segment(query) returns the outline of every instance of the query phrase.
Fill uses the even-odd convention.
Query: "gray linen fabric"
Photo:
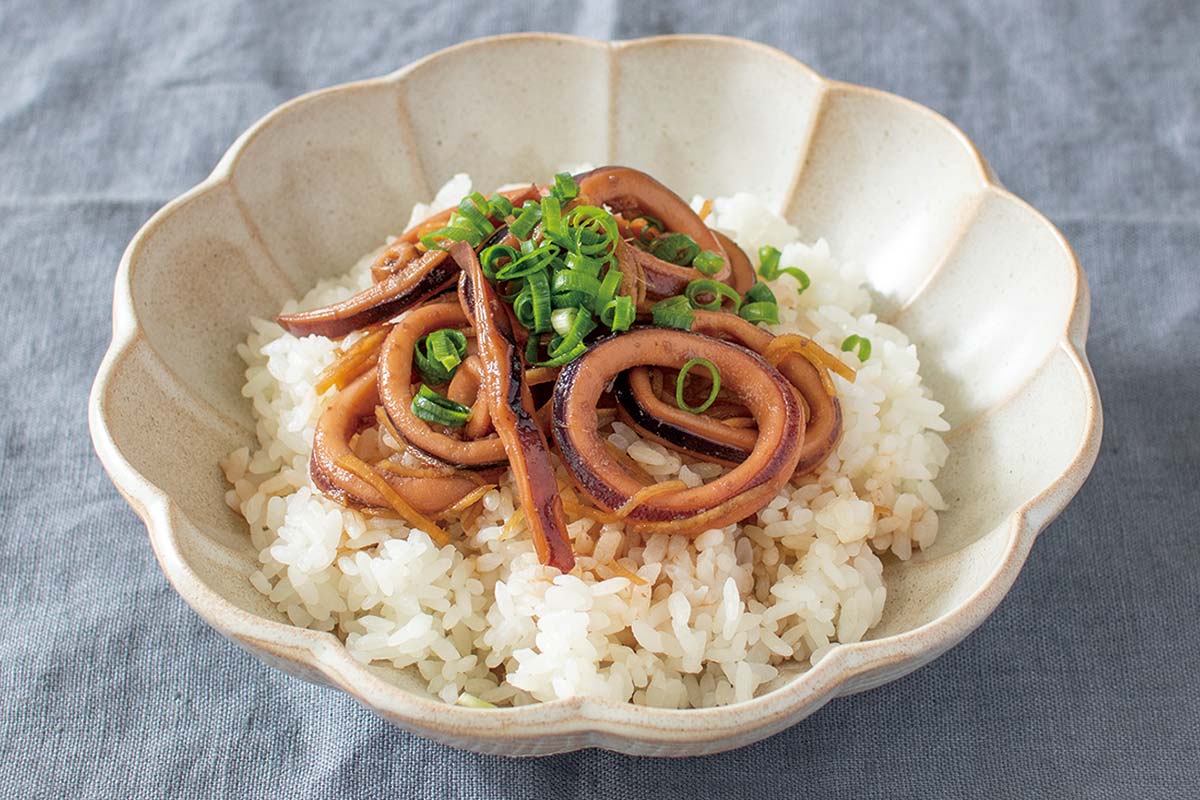
[[[869,7],[852,3],[646,2],[414,4],[160,3],[5,0],[0,6],[0,504],[0,795],[7,797],[634,797],[1200,797],[1200,534],[1200,17],[1197,2],[893,2]],[[276,104],[307,90],[382,73],[465,38],[519,29],[550,29],[615,39],[667,32],[722,32],[752,37],[793,53],[829,76],[893,90],[942,111],[974,137],[1005,183],[1060,224],[1087,268],[1094,299],[1090,354],[1105,401],[1106,427],[1100,462],[1078,498],[1044,534],[1011,594],[976,634],[933,665],[890,686],[832,703],[804,723],[754,747],[697,761],[648,761],[595,751],[520,762],[453,751],[393,729],[343,695],[290,679],[228,644],[184,605],[158,570],[140,523],[103,474],[86,433],[85,396],[109,338],[112,277],[125,242],[160,205],[205,176],[235,135]]]

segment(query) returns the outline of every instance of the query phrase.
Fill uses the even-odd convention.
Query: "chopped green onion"
[[[622,295],[607,303],[600,312],[601,321],[613,331],[618,332],[627,330],[631,327],[636,315],[636,310],[632,298],[626,295]]]
[[[597,326],[592,315],[586,309],[578,308],[571,319],[567,332],[560,334],[563,338],[560,344],[550,349],[549,353],[552,357],[558,355],[562,350],[570,348],[581,342]]]
[[[741,305],[742,299],[736,291],[727,285],[712,279],[705,278],[690,281],[685,290],[685,295],[694,307],[711,311],[719,311],[722,307],[722,298],[728,298],[733,304],[732,311],[737,312]],[[699,298],[705,295],[711,295],[712,299],[707,302],[701,302]]]
[[[578,196],[579,188],[572,175],[564,172],[555,174],[554,188],[550,192],[565,204]]]
[[[807,273],[797,267],[779,268],[781,253],[777,248],[767,245],[759,248],[759,258],[760,262],[759,275],[765,280],[773,280],[786,273],[795,278],[799,282],[798,293],[803,293],[812,283]]]
[[[745,303],[762,302],[767,302],[777,304],[777,300],[771,289],[764,282],[756,282],[751,288],[747,290],[744,296]]]
[[[560,293],[550,295],[550,308],[576,308],[582,306],[586,307],[592,305],[592,297],[581,292],[583,291],[560,291]]]
[[[537,334],[550,330],[551,314],[551,308],[549,284],[545,273],[536,273],[528,276],[526,280],[526,288],[530,294],[532,302],[532,325],[525,326]]]
[[[528,275],[520,291],[512,301],[513,312],[520,324],[527,329],[536,333],[547,332],[550,328],[551,301],[547,278],[543,272]]]
[[[543,231],[547,238],[564,247],[569,248],[573,242],[567,238],[567,228],[561,213],[561,205],[559,199],[552,194],[541,199],[541,211]]]
[[[737,314],[744,319],[754,323],[763,322],[774,324],[779,324],[779,319],[778,308],[777,304],[769,302],[753,302],[742,305]]]
[[[611,261],[615,258],[616,240],[608,237],[606,233],[593,230],[589,228],[572,227],[570,229],[572,238],[570,250],[584,256],[606,263]]]
[[[494,229],[486,218],[478,215],[470,217],[456,208],[452,213],[449,220],[449,227],[464,228],[471,232],[467,240],[476,248]]]
[[[509,227],[509,232],[518,239],[524,239],[528,237],[541,219],[541,205],[533,201],[527,201],[514,221]]]
[[[811,284],[811,280],[806,272],[798,268],[786,268],[781,271],[790,275],[796,279],[799,284],[797,292],[802,294]]]
[[[587,306],[592,302],[592,298],[588,295],[579,291],[568,291],[570,292],[552,293],[551,298],[551,305],[553,309],[571,308],[583,306]]]
[[[691,303],[686,296],[677,295],[659,301],[652,306],[651,310],[653,324],[657,326],[689,330],[694,322],[694,315]]]
[[[504,265],[498,263],[503,259],[508,259],[508,264],[520,258],[520,254],[514,247],[504,244],[497,244],[486,248],[480,253],[480,260],[482,269],[486,277],[490,280],[495,280],[497,271]]]
[[[554,257],[547,262],[547,267],[549,268],[550,274],[555,274],[560,271],[567,271],[566,265],[562,257],[562,250],[556,246],[555,247]]]
[[[599,289],[592,298],[592,310],[597,313],[601,313],[603,309],[617,297],[623,277],[623,273],[615,268],[610,268],[599,285]]]
[[[428,354],[448,371],[452,371],[460,364],[466,353],[467,345],[466,337],[461,331],[453,329],[440,329],[426,336]]]
[[[569,252],[564,261],[566,268],[572,270],[581,272],[592,276],[598,278],[603,265],[602,261],[598,259],[589,257],[576,252]]]
[[[567,336],[577,316],[579,311],[578,307],[555,309],[551,314],[551,326],[555,332],[564,337]]]
[[[848,352],[857,348],[857,355],[861,363],[865,362],[870,358],[871,352],[871,343],[869,339],[856,335],[851,335],[844,340],[841,345],[842,352]]]
[[[488,206],[490,216],[499,220],[504,220],[513,213],[513,207],[511,201],[502,195],[498,194],[493,194],[488,199]]]
[[[578,185],[569,174],[559,173],[549,194],[514,209],[511,202],[497,193],[488,198],[476,192],[464,198],[451,214],[448,226],[429,235],[429,246],[440,246],[447,241],[468,240],[476,247],[486,244],[480,253],[481,267],[519,323],[530,333],[525,353],[527,362],[558,366],[578,356],[587,346],[584,340],[601,322],[611,330],[627,330],[636,320],[636,306],[631,298],[619,296],[623,274],[617,269],[616,250],[621,241],[619,229],[612,214],[600,206],[581,205],[569,206],[579,195]],[[545,333],[556,333],[545,346],[546,361],[537,363]],[[499,244],[501,232],[511,234],[516,241]],[[436,368],[427,378],[449,378]],[[495,227],[507,223],[507,230]]]
[[[573,230],[575,250],[583,255],[597,257],[614,255],[619,239],[619,232],[615,221],[610,213],[598,206],[582,205],[573,208],[567,215],[567,223]]]
[[[563,269],[554,274],[551,286],[554,293],[575,291],[582,292],[589,296],[595,296],[600,292],[601,283],[598,279],[581,271],[567,269]]]
[[[490,210],[487,200],[480,193],[476,192],[462,199],[458,207],[458,213],[468,223],[483,236],[487,236],[496,229],[487,217]]]
[[[691,263],[700,252],[699,246],[689,235],[678,233],[671,233],[656,237],[649,244],[646,250],[659,259],[676,265],[685,266]]]
[[[470,409],[439,394],[423,384],[411,402],[411,410],[413,414],[424,421],[449,427],[463,427],[470,418],[471,413]]]
[[[525,284],[511,302],[513,313],[517,321],[528,330],[532,330],[534,326],[533,311],[533,302],[532,293]]]
[[[480,234],[470,227],[450,225],[430,232],[420,237],[420,242],[429,250],[436,250],[443,249],[444,244],[448,242],[467,241],[471,242],[472,246],[476,246],[481,239],[475,241]]]
[[[676,384],[676,403],[679,408],[694,414],[699,414],[708,409],[716,401],[720,388],[720,374],[715,364],[706,358],[693,358],[685,362],[678,374]],[[711,388],[708,397],[701,405],[694,407],[688,405],[683,397],[684,382],[687,374],[693,367],[702,365],[709,371],[711,378]]]
[[[414,348],[414,361],[418,371],[425,382],[436,385],[448,382],[452,377],[458,365],[466,355],[466,338],[460,331],[452,329],[440,329],[418,339]]]
[[[707,250],[703,250],[696,256],[692,262],[692,266],[698,271],[705,275],[711,276],[717,274],[725,265],[725,260],[718,254],[712,251]]]
[[[556,356],[550,356],[547,360],[539,362],[534,362],[534,366],[545,367],[555,367],[562,366],[572,361],[587,350],[587,345],[580,343],[573,348]]]
[[[533,247],[527,252],[497,270],[496,275],[497,280],[511,280],[537,273],[543,272],[555,258],[557,254],[556,249],[551,243],[545,242],[540,245]]]
[[[664,232],[665,228],[661,221],[651,216],[643,214],[633,218],[629,223],[631,226],[635,223],[641,220],[645,223],[637,233],[638,240],[644,244],[648,243],[658,235]],[[649,231],[653,231],[653,235],[647,235]]]
[[[759,259],[760,263],[759,272],[764,279],[774,279],[778,274],[781,255],[781,251],[774,247],[769,245],[765,245],[759,248]]]
[[[548,360],[537,363],[537,366],[560,366],[567,363],[586,351],[587,347],[583,340],[596,326],[592,316],[586,309],[577,308],[565,333],[560,334],[552,339],[547,352]]]

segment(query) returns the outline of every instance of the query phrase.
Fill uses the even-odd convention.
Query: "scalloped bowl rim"
[[[821,707],[856,677],[903,662],[913,662],[912,669],[944,652],[974,630],[994,609],[1012,585],[1038,533],[1063,509],[1084,481],[1097,457],[1102,427],[1100,398],[1084,351],[1089,313],[1089,292],[1084,274],[1066,239],[1046,217],[1002,186],[970,139],[943,116],[921,104],[884,91],[828,79],[786,53],[766,45],[730,36],[672,35],[611,42],[560,34],[510,34],[470,40],[428,55],[390,74],[309,92],[284,103],[267,113],[234,141],[208,177],[161,208],[141,228],[125,250],[116,275],[113,308],[113,340],[101,364],[89,398],[89,424],[95,448],[115,485],[146,524],[152,547],[168,580],[191,606],[223,634],[253,650],[266,651],[317,674],[391,720],[463,746],[503,743],[572,734],[597,737],[591,744],[614,747],[622,741],[660,746],[708,745],[695,751],[718,752],[724,739],[735,747],[769,734]],[[233,171],[244,151],[257,135],[294,108],[327,95],[398,83],[423,65],[447,55],[499,42],[548,40],[616,50],[678,42],[711,41],[751,48],[801,68],[823,93],[831,90],[872,95],[909,107],[950,132],[975,163],[982,187],[1022,206],[1057,239],[1075,273],[1072,308],[1061,336],[1049,354],[1062,349],[1078,372],[1086,394],[1086,418],[1078,451],[1057,479],[1009,515],[1006,547],[992,574],[956,608],[916,628],[883,638],[838,646],[816,664],[777,689],[747,701],[726,706],[683,710],[656,708],[585,697],[483,711],[448,705],[385,682],[355,660],[335,635],[269,620],[237,607],[204,583],[181,556],[172,520],[172,499],[131,467],[113,440],[104,413],[104,392],[116,368],[143,334],[132,306],[130,271],[142,242],[166,219],[201,195],[231,182]]]

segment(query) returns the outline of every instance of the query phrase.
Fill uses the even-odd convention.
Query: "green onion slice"
[[[458,212],[464,220],[484,237],[494,232],[495,228],[486,215],[491,211],[488,202],[481,193],[475,192],[463,199],[458,206]]]
[[[413,399],[411,406],[412,413],[419,418],[432,424],[443,425],[449,427],[463,427],[470,418],[471,413],[470,409],[439,394],[423,384]]]
[[[565,333],[561,333],[562,341],[557,346],[551,347],[549,354],[552,358],[565,350],[572,348],[581,343],[586,336],[597,327],[592,314],[583,308],[577,308],[570,321],[570,325]]]
[[[497,193],[492,195],[488,198],[488,212],[491,217],[500,220],[504,220],[513,213],[513,207],[511,202],[505,197]]]
[[[530,293],[532,304],[532,325],[525,325],[528,329],[536,333],[541,333],[550,330],[551,320],[551,308],[549,284],[545,273],[535,273],[526,278],[526,288]]]
[[[519,323],[528,330],[535,333],[550,331],[551,309],[551,299],[548,281],[544,271],[527,276],[520,291],[511,301],[514,315]]]
[[[773,279],[778,276],[781,251],[774,247],[769,245],[765,245],[759,248],[759,260],[760,264],[759,271],[760,275],[765,279]]]
[[[564,259],[565,268],[587,274],[598,279],[601,270],[605,264],[602,260],[590,257],[577,252],[569,252]]]
[[[513,313],[518,322],[528,330],[532,330],[534,325],[533,312],[533,301],[532,294],[527,285],[523,285],[522,289],[511,301]]]
[[[779,324],[779,313],[777,304],[770,302],[760,302],[745,303],[738,311],[738,315],[744,319],[754,323],[763,322],[774,324]]]
[[[647,247],[647,251],[659,259],[676,265],[683,266],[690,264],[700,252],[700,247],[691,237],[680,233],[671,233],[655,237]]]
[[[694,322],[694,315],[691,303],[686,296],[677,295],[659,301],[652,306],[651,311],[653,324],[657,326],[689,330]]]
[[[507,259],[506,263],[510,263],[519,259],[521,254],[512,246],[504,244],[497,244],[485,248],[480,254],[480,263],[485,276],[490,280],[496,280],[496,273],[503,265],[500,261]]]
[[[555,174],[554,185],[550,192],[559,199],[564,204],[572,200],[578,196],[579,189],[578,185],[571,174],[563,172]]]
[[[676,402],[679,409],[695,414],[700,414],[709,408],[716,401],[720,388],[721,380],[719,370],[713,362],[704,358],[693,358],[685,362],[678,374],[676,384]],[[689,371],[696,366],[703,366],[709,371],[711,378],[711,388],[707,399],[699,406],[689,406],[683,398],[683,392],[685,379]]]
[[[452,329],[440,329],[418,339],[414,348],[414,359],[418,372],[427,383],[442,384],[449,381],[466,354],[467,342],[463,332]]]
[[[857,348],[857,355],[861,363],[865,362],[870,358],[871,352],[871,343],[869,339],[856,335],[850,335],[841,343],[841,351],[848,352]]]
[[[623,277],[623,272],[614,268],[610,268],[599,285],[599,289],[592,298],[592,310],[600,314],[603,309],[617,297]]]
[[[540,245],[534,246],[527,252],[496,270],[496,279],[501,280],[511,280],[543,272],[557,256],[557,250],[550,242],[545,242]]]
[[[600,291],[601,283],[598,279],[581,271],[567,269],[563,269],[554,274],[551,287],[555,293],[576,291],[581,292],[591,297],[596,296]]]
[[[573,360],[585,351],[587,347],[583,340],[596,326],[592,316],[586,309],[576,308],[565,333],[560,334],[551,339],[550,345],[547,351],[548,359],[542,362],[537,362],[536,366],[560,366]]]
[[[454,329],[440,329],[425,337],[429,355],[440,364],[446,371],[452,371],[461,363],[466,354],[467,342],[465,335],[461,331]]]
[[[572,229],[574,250],[585,256],[598,257],[607,257],[614,254],[619,240],[619,233],[616,223],[611,214],[599,206],[582,205],[572,208],[567,215],[567,223]]]
[[[764,282],[756,282],[751,288],[747,290],[744,296],[745,303],[762,302],[768,302],[773,304],[777,304],[777,300],[771,289]]]
[[[631,327],[636,315],[636,309],[631,297],[623,295],[608,302],[600,312],[601,321],[613,331],[618,332],[627,330]]]
[[[524,239],[528,237],[541,219],[541,205],[531,200],[525,203],[513,222],[509,227],[510,233],[518,239]]]
[[[799,285],[797,291],[798,295],[808,289],[811,284],[811,280],[806,272],[798,268],[784,268],[781,272],[790,275],[796,279]]]
[[[588,307],[592,301],[592,297],[581,292],[583,291],[562,291],[562,293],[550,294],[550,307],[555,309],[562,308],[577,308],[581,306]]]
[[[789,274],[799,282],[798,293],[803,293],[811,284],[810,278],[803,270],[794,267],[780,268],[779,264],[781,253],[777,248],[767,245],[759,248],[759,258],[760,262],[759,275],[765,280],[774,280],[782,274]]]
[[[705,278],[690,281],[685,290],[685,295],[694,307],[711,311],[720,311],[722,306],[722,298],[728,298],[733,304],[732,311],[737,312],[742,303],[742,299],[736,291],[727,285],[712,279]],[[713,299],[703,303],[699,298],[709,294]]]
[[[573,241],[568,237],[566,224],[562,216],[561,204],[558,198],[551,194],[541,199],[541,205],[542,227],[544,234],[547,238],[565,248],[571,248]]]
[[[578,307],[573,307],[554,310],[551,314],[551,326],[558,335],[565,337],[569,334],[571,328],[575,321],[579,311]]]
[[[574,307],[587,306],[591,303],[592,298],[584,293],[576,291],[569,291],[571,292],[552,293],[551,298],[551,305],[552,309],[574,308]]]
[[[429,250],[442,250],[445,244],[460,241],[469,241],[474,247],[482,240],[474,229],[461,225],[451,225],[432,231],[420,237],[421,243]]]
[[[718,254],[712,251],[707,250],[703,250],[692,260],[692,266],[698,271],[705,275],[710,276],[717,274],[725,264],[725,260]]]
[[[534,366],[545,367],[553,367],[562,366],[572,361],[587,350],[587,345],[580,343],[573,348],[556,356],[550,356],[546,361],[534,362]]]
[[[599,260],[605,260],[611,256],[609,252],[612,241],[604,229],[577,225],[570,227],[572,240],[569,249],[582,256],[593,257]]]

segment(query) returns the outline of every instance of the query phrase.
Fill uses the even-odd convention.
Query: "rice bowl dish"
[[[239,353],[247,366],[244,391],[257,421],[257,448],[236,450],[221,465],[231,486],[225,500],[246,519],[261,564],[250,581],[296,625],[336,633],[356,659],[419,672],[430,693],[447,702],[480,707],[523,704],[581,695],[662,707],[708,707],[747,700],[779,685],[785,669],[814,663],[839,644],[860,641],[880,619],[887,598],[882,559],[906,559],[935,541],[943,502],[933,482],[947,459],[941,407],[921,384],[917,352],[902,332],[875,319],[862,274],[835,259],[825,242],[799,243],[797,232],[756,197],[740,194],[691,202],[694,213],[749,254],[773,247],[779,255],[771,278],[756,267],[776,300],[778,320],[756,323],[774,336],[804,336],[853,369],[853,381],[832,374],[842,420],[839,440],[817,468],[783,484],[752,516],[695,534],[647,533],[573,501],[565,514],[573,568],[563,571],[540,559],[511,469],[471,494],[473,503],[441,519],[450,543],[442,544],[406,520],[364,511],[327,496],[312,478],[313,441],[321,416],[343,388],[322,386],[325,376],[365,334],[357,331],[335,338],[291,333],[275,322],[257,319]],[[613,415],[598,428],[607,443],[652,480],[695,488],[720,478],[729,468],[667,447]],[[342,277],[320,283],[283,313],[324,306],[368,289],[386,244],[362,257]],[[357,431],[351,447],[363,462],[405,458],[405,446],[382,424]],[[412,226],[472,193],[469,178],[459,175],[412,215]],[[554,462],[557,490],[570,497],[580,494],[563,462]]]

